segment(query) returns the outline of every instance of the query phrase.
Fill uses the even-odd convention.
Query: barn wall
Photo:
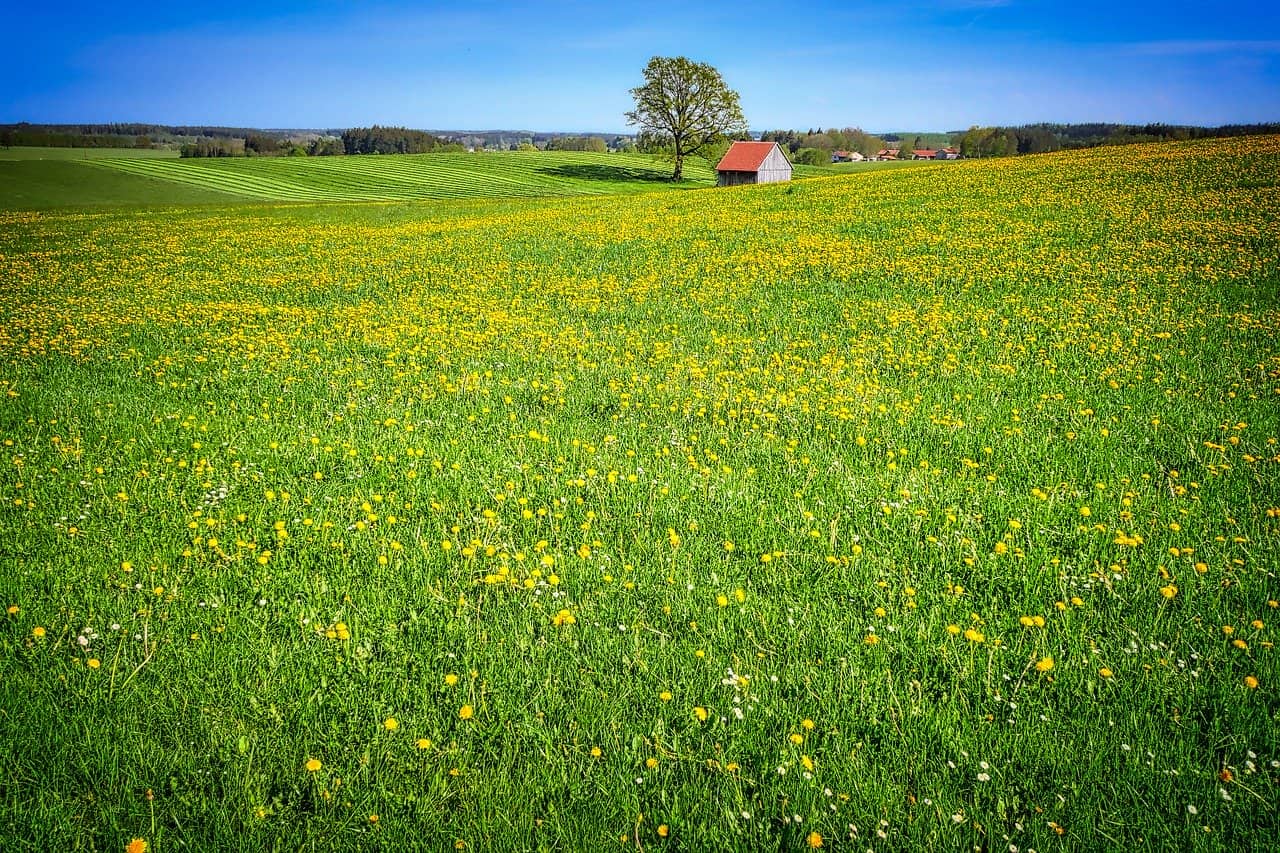
[[[780,149],[776,145],[762,163],[757,178],[757,183],[765,183],[789,181],[792,175],[792,166]]]

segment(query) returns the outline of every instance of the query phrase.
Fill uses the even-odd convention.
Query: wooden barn
[[[789,181],[792,174],[792,165],[776,142],[752,142],[734,141],[717,166],[718,186],[728,186]]]

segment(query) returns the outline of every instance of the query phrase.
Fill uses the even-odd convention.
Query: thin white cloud
[[[959,10],[990,9],[1007,7],[1015,4],[1013,0],[944,0],[940,4],[944,9]]]
[[[1280,53],[1280,40],[1255,40],[1189,39],[1187,40],[1169,40],[1131,43],[1123,46],[1127,52],[1138,55],[1155,56],[1178,56],[1236,54],[1267,54]]]

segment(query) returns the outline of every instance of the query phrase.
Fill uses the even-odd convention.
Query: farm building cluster
[[[734,141],[716,167],[718,186],[730,186],[790,181],[792,174],[792,164],[777,142]],[[846,162],[890,160],[954,160],[960,157],[959,149],[952,147],[938,149],[917,149],[904,152],[900,149],[884,149],[872,156],[865,156],[859,152],[837,151],[832,154],[832,162]]]
[[[832,163],[845,162],[902,160],[954,160],[960,158],[960,149],[953,147],[947,147],[939,149],[914,149],[905,151],[901,149],[891,148],[882,149],[874,155],[867,156],[855,151],[834,151],[832,157]]]

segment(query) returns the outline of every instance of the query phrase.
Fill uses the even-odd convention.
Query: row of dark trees
[[[609,149],[603,138],[595,136],[565,136],[549,138],[545,144],[545,150],[552,151],[578,151],[604,153]]]
[[[464,150],[463,146],[420,130],[413,130],[402,127],[384,127],[376,125],[365,128],[351,128],[340,136],[345,154],[412,154]]]
[[[1134,125],[1101,123],[1071,124],[1040,123],[1015,127],[973,127],[966,131],[953,134],[953,143],[959,147],[963,157],[993,157],[1052,152],[1062,150],[1114,145],[1279,133],[1280,124],[1243,124],[1206,127],[1159,124]]]
[[[181,158],[190,158],[242,157],[246,155],[245,139],[229,137],[227,138],[217,138],[203,139],[197,142],[184,144],[179,149]]]
[[[791,153],[794,161],[806,149],[821,153],[821,163],[830,163],[832,152],[839,151],[857,152],[870,157],[885,148],[885,140],[878,136],[868,133],[857,127],[847,127],[842,129],[811,129],[803,133],[793,130],[775,130],[763,132],[760,141],[774,141]],[[813,154],[806,157],[799,157],[798,161],[813,158]]]
[[[5,147],[21,146],[67,148],[151,148],[154,143],[149,135],[98,134],[89,134],[67,131],[57,131],[26,127],[0,127],[0,146]]]

